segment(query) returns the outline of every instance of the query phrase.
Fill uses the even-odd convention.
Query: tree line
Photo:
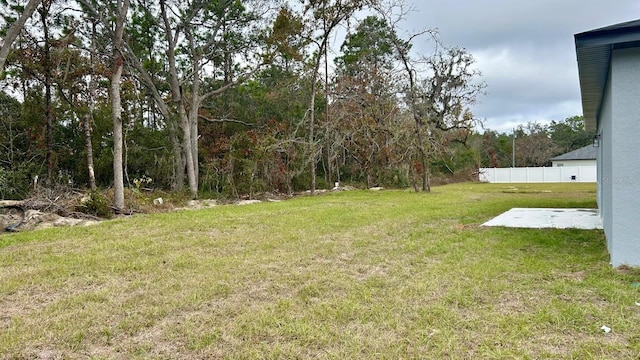
[[[85,188],[113,187],[115,209],[124,208],[124,188],[145,186],[188,192],[193,199],[203,193],[236,197],[269,191],[283,192],[332,187],[336,181],[375,186],[412,187],[417,191],[429,191],[434,177],[470,174],[480,166],[505,165],[504,154],[509,150],[502,133],[477,130],[480,122],[470,110],[485,88],[472,55],[464,48],[445,46],[431,28],[408,34],[400,27],[408,11],[407,3],[370,0],[301,0],[297,2],[221,0],[81,0],[71,1],[49,0],[2,0],[4,42],[0,51],[0,127],[0,198],[24,198],[36,179],[47,186],[63,183]],[[546,155],[578,145],[557,139],[563,126],[575,127],[578,121],[567,120],[544,127],[536,124],[518,129],[518,143],[541,135],[558,146],[546,148]],[[339,34],[346,34],[338,50],[332,45]],[[430,49],[426,54],[416,51],[417,46]]]
[[[560,121],[552,121],[546,125],[535,122],[531,122],[518,126],[509,133],[500,133],[490,130],[486,130],[481,134],[476,134],[472,146],[478,151],[480,167],[532,167],[551,166],[550,158],[587,146],[592,145],[595,131],[586,131],[584,125],[584,120],[582,116],[572,116]]]

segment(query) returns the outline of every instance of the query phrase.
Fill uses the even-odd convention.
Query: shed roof
[[[575,42],[584,119],[586,129],[591,131],[596,129],[607,79],[608,79],[611,55],[613,48],[640,47],[640,19],[630,21],[575,34]]]
[[[592,145],[587,146],[583,147],[564,154],[559,155],[551,159],[551,161],[572,160],[596,160],[597,149]]]

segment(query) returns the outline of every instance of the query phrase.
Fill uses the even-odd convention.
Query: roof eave
[[[640,42],[640,19],[577,34],[574,36],[575,42],[584,120],[586,130],[591,131],[596,129],[609,71],[612,49],[619,44]]]

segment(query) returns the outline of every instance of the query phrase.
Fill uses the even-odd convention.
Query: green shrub
[[[111,204],[108,199],[104,195],[96,191],[94,191],[89,193],[87,198],[83,202],[79,209],[80,212],[91,215],[103,218],[111,218],[113,215]]]
[[[292,187],[294,191],[305,191],[310,189],[311,182],[311,178],[309,173],[306,172],[292,178]],[[316,189],[330,189],[329,185],[324,178],[320,176],[316,176]]]
[[[14,170],[8,170],[0,167],[0,199],[23,199],[29,194],[31,182],[30,177],[30,169],[27,165],[21,164]]]
[[[410,186],[410,181],[407,177],[407,174],[399,169],[391,169],[383,172],[378,176],[380,185],[385,187],[402,189]]]

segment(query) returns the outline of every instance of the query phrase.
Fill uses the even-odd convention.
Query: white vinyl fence
[[[479,180],[482,182],[497,183],[529,183],[552,182],[597,182],[597,173],[596,166],[565,166],[561,167],[539,167],[505,168],[479,168]]]

